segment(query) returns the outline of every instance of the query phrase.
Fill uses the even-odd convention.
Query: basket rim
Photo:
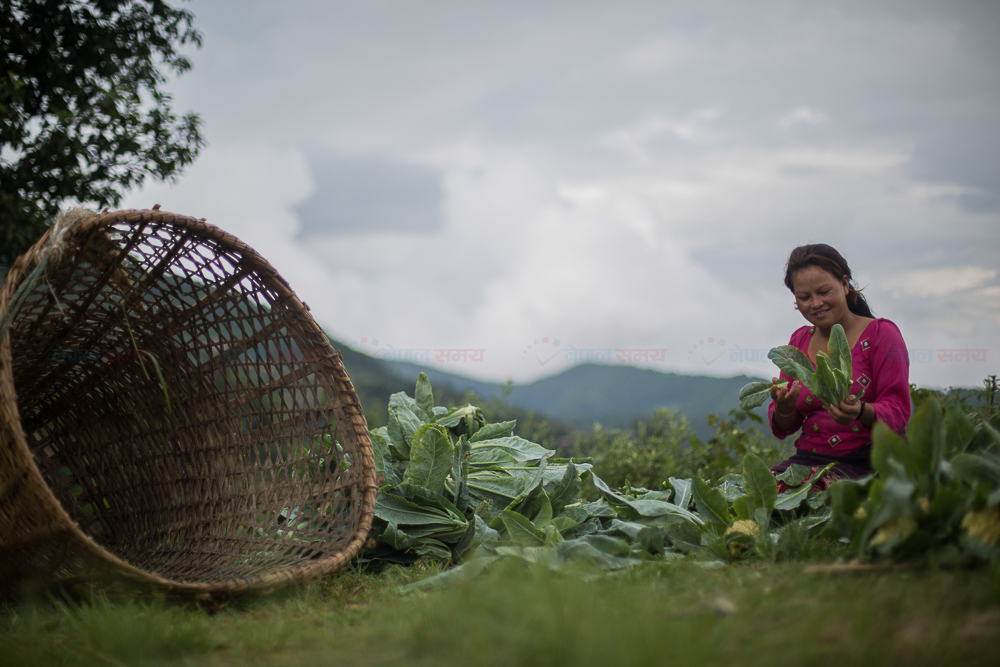
[[[18,410],[12,367],[9,328],[0,338],[0,427],[9,432],[21,469],[12,473],[10,482],[0,489],[0,501],[4,501],[14,487],[24,483],[31,485],[53,520],[49,525],[41,527],[33,534],[64,532],[89,557],[112,569],[115,574],[135,583],[149,585],[165,593],[203,597],[230,597],[251,592],[269,592],[338,573],[361,551],[371,529],[377,492],[374,456],[367,425],[360,402],[344,366],[342,357],[313,318],[308,306],[298,298],[287,282],[267,260],[245,242],[204,220],[160,210],[158,205],[150,209],[126,209],[103,212],[79,219],[66,230],[64,238],[69,241],[82,239],[96,230],[118,223],[142,224],[155,223],[173,225],[214,240],[226,249],[238,252],[243,262],[252,268],[266,285],[276,291],[302,326],[302,331],[320,351],[318,361],[335,381],[343,399],[341,407],[348,416],[361,452],[362,473],[359,523],[346,547],[335,555],[254,577],[235,577],[217,582],[195,582],[166,578],[134,566],[101,546],[78,526],[52,492],[28,446]],[[0,290],[0,314],[6,310],[13,295],[40,261],[51,244],[52,227],[29,249],[14,261]]]

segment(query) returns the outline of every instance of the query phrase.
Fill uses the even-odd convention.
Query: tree
[[[192,113],[177,118],[171,109],[172,97],[160,89],[167,79],[164,70],[182,74],[192,65],[177,49],[188,43],[201,45],[201,34],[192,27],[193,15],[159,0],[0,0],[0,45],[5,56],[0,63],[0,265],[8,265],[43,233],[46,225],[66,200],[106,207],[118,205],[124,191],[142,184],[149,175],[158,180],[172,179],[195,158],[203,143],[198,116]]]

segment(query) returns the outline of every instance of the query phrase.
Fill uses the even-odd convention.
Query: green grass
[[[35,604],[9,608],[0,613],[0,665],[287,665],[310,664],[353,665],[704,665],[709,664],[768,665],[995,665],[1000,657],[1000,572],[992,568],[972,571],[902,570],[841,574],[808,574],[801,564],[741,564],[709,571],[692,559],[679,562],[650,564],[622,575],[593,578],[512,565],[439,591],[400,597],[397,587],[420,576],[419,571],[400,571],[376,576],[353,573],[292,591],[281,597],[227,604],[213,615],[195,606],[173,603],[96,601],[82,605]]]

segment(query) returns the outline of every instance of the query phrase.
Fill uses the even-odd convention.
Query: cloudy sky
[[[524,382],[567,369],[574,357],[639,358],[638,366],[695,374],[772,374],[773,366],[753,352],[781,344],[804,322],[783,282],[783,265],[791,248],[807,242],[829,242],[846,256],[877,315],[896,321],[915,356],[910,381],[936,386],[973,385],[1000,369],[1000,6],[991,1],[733,2],[356,0],[196,0],[190,4],[205,46],[191,53],[195,69],[171,83],[177,110],[201,113],[209,146],[176,184],[149,184],[123,203],[202,217],[247,241],[276,266],[332,336],[369,355],[428,355],[433,366],[480,379]],[[437,362],[438,350],[484,350],[482,355]]]

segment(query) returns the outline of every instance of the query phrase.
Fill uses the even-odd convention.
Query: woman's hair
[[[787,262],[784,281],[789,290],[794,293],[793,277],[796,272],[809,266],[815,266],[828,272],[841,282],[846,276],[848,283],[847,305],[850,311],[857,315],[875,318],[865,298],[855,286],[853,282],[851,271],[846,260],[837,250],[826,244],[810,244],[797,247],[792,251]]]

